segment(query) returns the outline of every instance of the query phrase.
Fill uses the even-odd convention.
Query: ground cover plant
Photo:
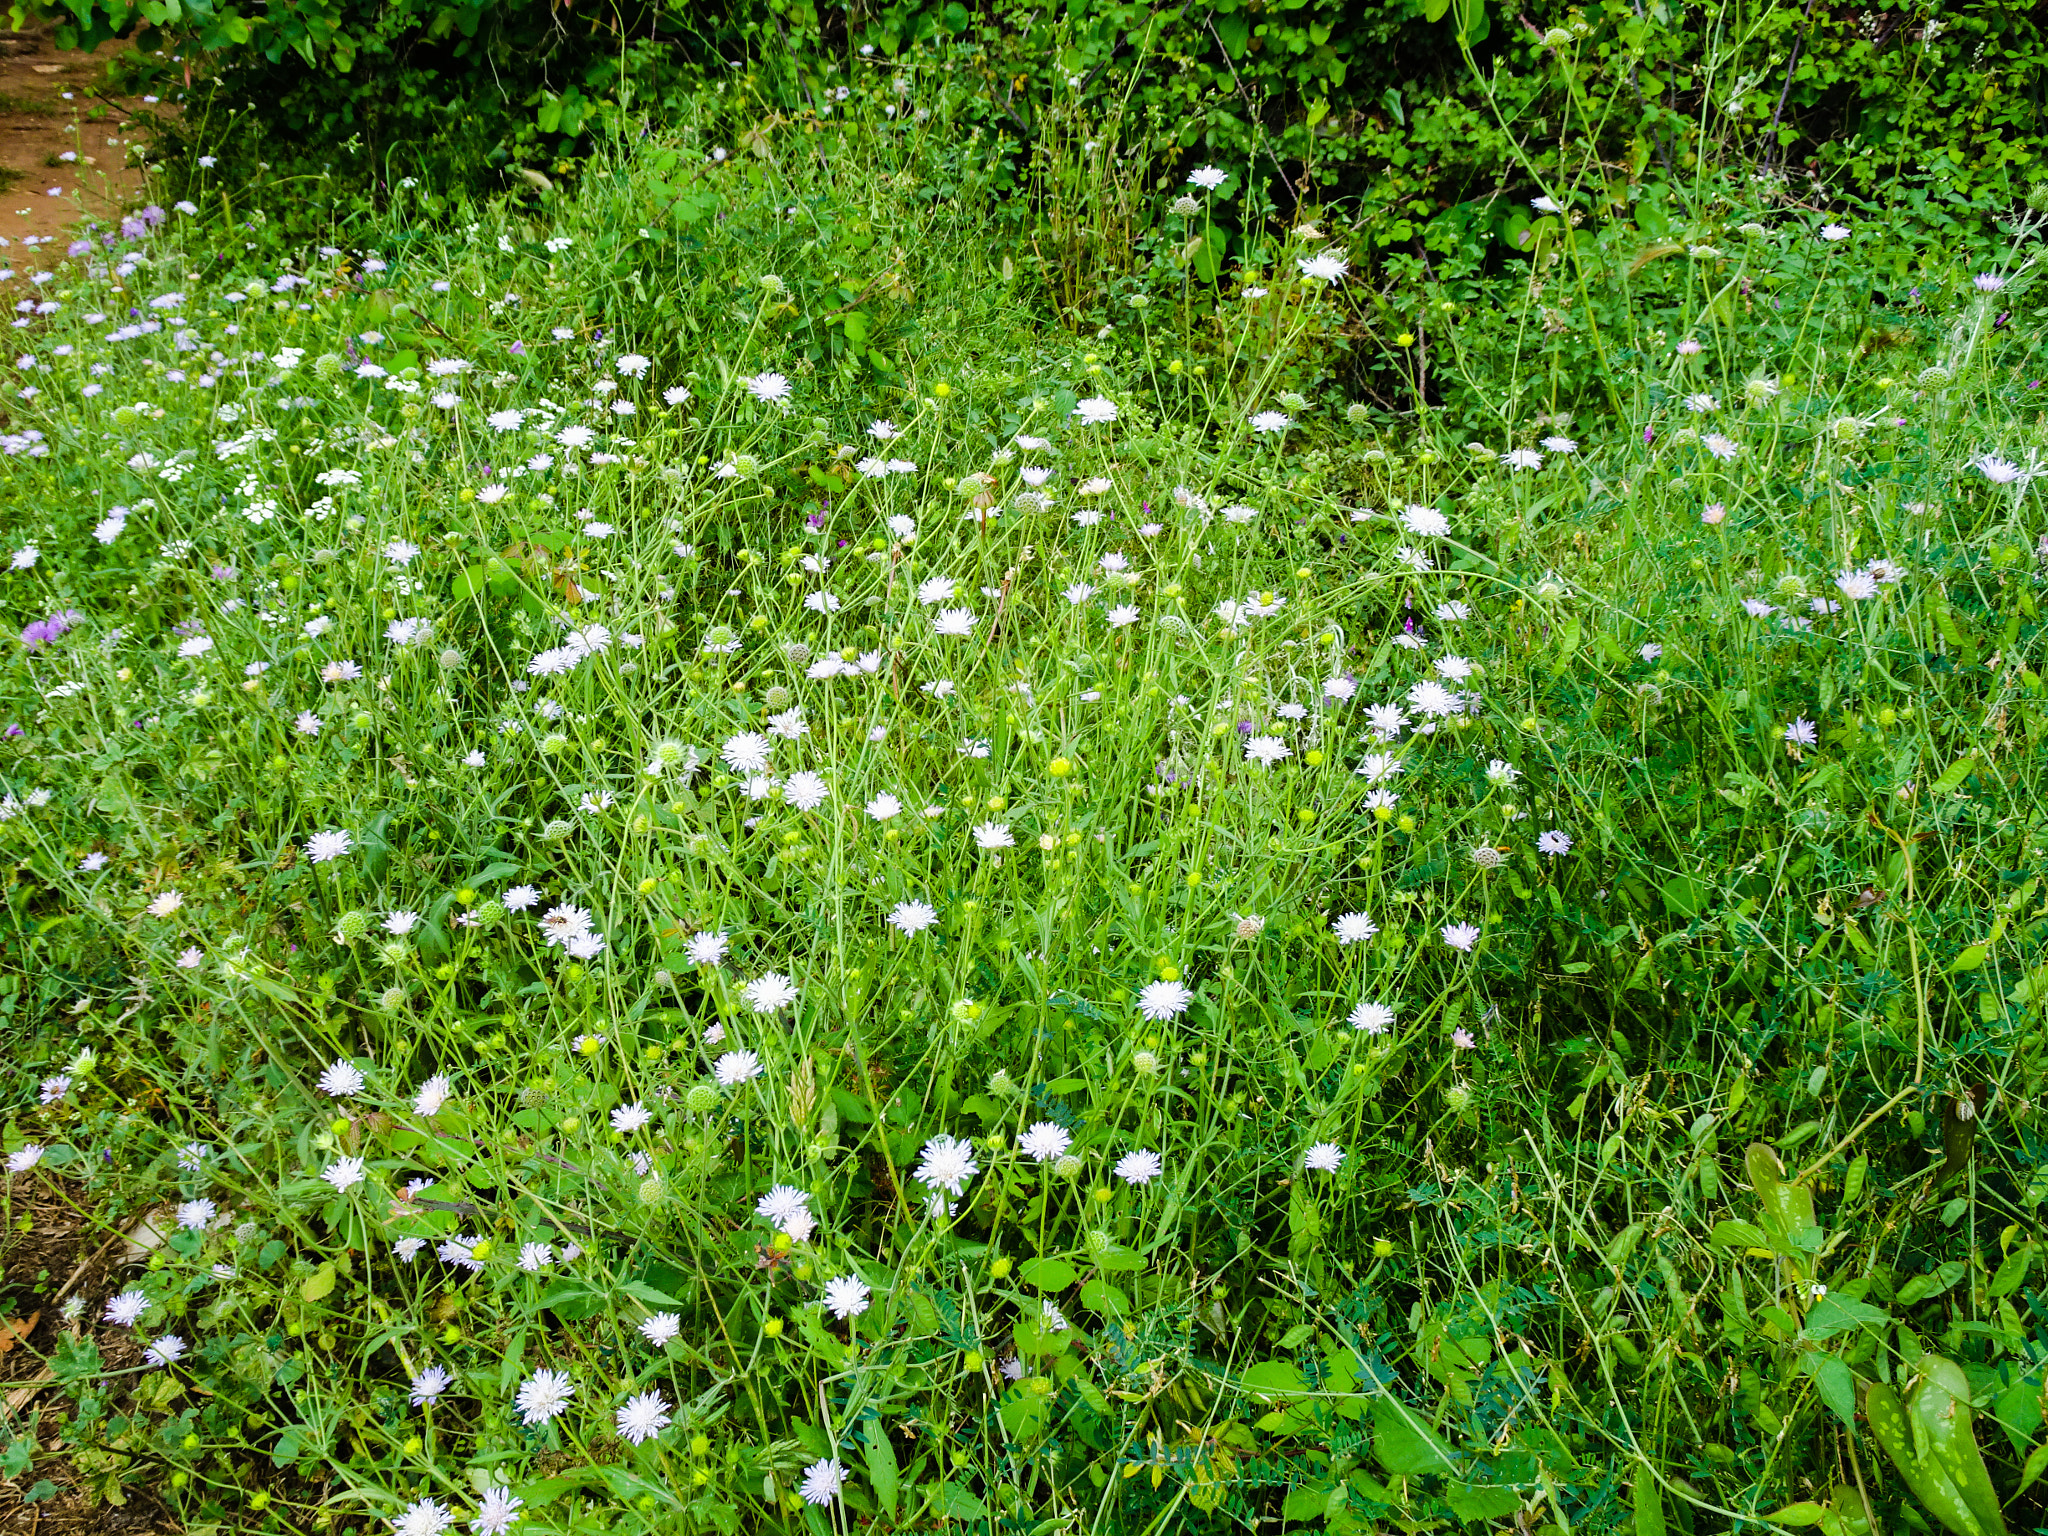
[[[1873,299],[1892,229],[1729,191],[1660,230],[1575,226],[1597,193],[1555,186],[1526,278],[1429,294],[1436,391],[1407,423],[1332,389],[1329,357],[1374,320],[1335,210],[1274,231],[1211,310],[1150,299],[1092,340],[1046,326],[1016,297],[981,159],[941,122],[882,115],[826,152],[730,156],[651,136],[568,196],[420,209],[295,250],[184,205],[24,262],[0,464],[12,643],[4,674],[10,1334],[32,1355],[0,1465],[29,1495],[161,1500],[191,1530],[559,1531],[1364,1529],[1990,1531],[2039,1525],[2048,1316],[2039,1300],[2044,848],[2036,224],[2015,209],[2006,254]],[[1229,179],[1201,168],[1142,217],[1167,252]],[[88,1235],[76,1267],[35,1244],[63,1208]]]

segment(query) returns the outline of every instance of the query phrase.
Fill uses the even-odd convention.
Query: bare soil
[[[63,1333],[95,1323],[107,1297],[122,1288],[126,1276],[122,1239],[83,1214],[80,1191],[51,1177],[33,1174],[8,1176],[8,1210],[18,1224],[26,1216],[26,1231],[13,1226],[0,1236],[0,1390],[8,1439],[30,1430],[41,1448],[24,1476],[0,1483],[0,1536],[169,1536],[180,1527],[150,1491],[145,1478],[120,1490],[125,1502],[115,1506],[88,1492],[66,1458],[60,1436],[68,1404],[48,1378],[46,1365]],[[116,1368],[138,1362],[140,1345],[124,1334],[102,1339],[108,1366]],[[62,1302],[75,1295],[86,1303],[77,1322],[67,1326],[61,1315]]]
[[[59,51],[48,31],[0,32],[0,237],[10,244],[0,255],[0,265],[21,265],[19,250],[24,235],[66,242],[84,219],[110,224],[145,198],[145,175],[133,157],[142,140],[133,115],[150,104],[108,93],[105,66],[129,46],[116,40],[91,53]],[[50,255],[62,256],[61,244]]]

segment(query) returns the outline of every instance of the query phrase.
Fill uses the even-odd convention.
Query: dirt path
[[[62,247],[82,219],[110,222],[144,197],[144,177],[131,152],[142,143],[130,114],[145,102],[108,96],[104,88],[105,65],[129,46],[114,41],[91,53],[57,51],[48,32],[0,32],[0,238],[10,249],[0,249],[0,266],[15,264],[25,238]]]

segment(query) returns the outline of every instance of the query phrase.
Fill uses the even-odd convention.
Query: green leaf
[[[1019,1354],[1025,1356],[1061,1354],[1076,1336],[1074,1330],[1048,1330],[1037,1315],[1027,1315],[1017,1322],[1012,1335],[1013,1345]]]
[[[948,1480],[940,1485],[934,1502],[939,1513],[950,1519],[985,1520],[990,1516],[987,1505],[963,1484]]]
[[[1990,1295],[1995,1299],[2013,1294],[2024,1281],[2031,1263],[2034,1245],[2030,1241],[2022,1243],[2006,1256],[1992,1277],[1989,1288]]]
[[[1465,1484],[1452,1486],[1445,1494],[1446,1503],[1457,1518],[1466,1524],[1503,1519],[1521,1510],[1521,1494],[1514,1487]]]
[[[566,1321],[579,1321],[594,1316],[605,1307],[607,1299],[603,1293],[570,1281],[563,1281],[552,1287],[540,1297],[536,1305],[537,1309],[550,1310]]]
[[[520,1487],[515,1492],[526,1510],[536,1510],[546,1506],[566,1493],[602,1479],[597,1467],[582,1467]]]
[[[880,1421],[876,1419],[867,1421],[862,1431],[868,1475],[877,1497],[886,1512],[893,1516],[897,1505],[899,1477],[899,1466],[893,1446]]]
[[[1767,1517],[1772,1523],[1794,1527],[1818,1525],[1827,1512],[1826,1506],[1818,1503],[1803,1501],[1786,1506]]]
[[[1083,1305],[1097,1313],[1114,1316],[1123,1315],[1129,1311],[1129,1301],[1123,1291],[1098,1276],[1083,1282],[1079,1293]]]
[[[1638,1465],[1632,1478],[1631,1485],[1634,1536],[1666,1536],[1667,1524],[1660,1488],[1648,1466]]]
[[[2025,1462],[2021,1479],[2016,1492],[2023,1492],[2048,1471],[2048,1442],[2032,1450]]]
[[[637,1280],[629,1280],[619,1286],[621,1292],[660,1310],[687,1311],[687,1304],[655,1287]]]
[[[623,1467],[607,1465],[596,1469],[606,1487],[621,1500],[633,1502],[648,1501],[643,1507],[662,1505],[679,1510],[680,1502],[666,1484],[643,1477]]]
[[[1457,1462],[1454,1452],[1413,1411],[1392,1397],[1381,1394],[1373,1402],[1374,1451],[1383,1468],[1395,1477],[1450,1473],[1456,1470]]]
[[[1301,1368],[1292,1361],[1261,1361],[1247,1368],[1241,1379],[1242,1386],[1261,1403],[1280,1401],[1309,1391],[1307,1379]]]
[[[1709,1239],[1714,1245],[1735,1249],[1760,1248],[1768,1246],[1763,1230],[1751,1222],[1730,1219],[1717,1222],[1710,1230]]]
[[[1289,1522],[1309,1523],[1322,1518],[1330,1498],[1331,1488],[1327,1482],[1318,1481],[1290,1489],[1283,1500],[1282,1517]]]
[[[1811,1362],[1808,1371],[1815,1383],[1819,1396],[1846,1428],[1853,1428],[1856,1417],[1855,1377],[1846,1362],[1833,1355],[1810,1351],[1802,1365]]]
[[[1960,787],[1975,766],[1974,752],[1966,752],[1946,768],[1929,787],[1929,793],[1937,795],[1948,793]],[[1946,609],[1941,609],[1938,616],[1946,617]]]
[[[1858,1301],[1841,1299],[1831,1295],[1819,1298],[1808,1312],[1803,1329],[1806,1338],[1818,1342],[1859,1327],[1876,1330],[1890,1323],[1891,1317],[1880,1309]]]
[[[1951,975],[1976,970],[1984,965],[1989,953],[1989,946],[1984,944],[1973,944],[1962,950],[1948,968],[1947,973]]]
[[[338,1273],[334,1263],[328,1261],[302,1282],[300,1287],[302,1298],[308,1302],[316,1302],[323,1299],[335,1290],[338,1280]]]
[[[1687,919],[1697,918],[1706,907],[1711,898],[1711,888],[1704,882],[1692,876],[1679,876],[1665,883],[1661,889],[1667,908],[1674,914]]]
[[[849,1122],[860,1125],[872,1124],[874,1117],[873,1110],[866,1102],[844,1088],[834,1086],[831,1090],[831,1097],[840,1114]]]
[[[1040,1257],[1026,1261],[1019,1267],[1019,1275],[1026,1283],[1041,1291],[1063,1290],[1071,1286],[1079,1275],[1075,1266],[1064,1259]]]
[[[1944,1263],[1932,1271],[1913,1276],[1897,1291],[1897,1303],[1903,1307],[1910,1306],[1945,1293],[1963,1278],[1965,1267],[1963,1261],[1956,1260]]]
[[[1005,1393],[999,1404],[998,1412],[1004,1426],[1012,1437],[1029,1442],[1040,1438],[1049,1426],[1052,1418],[1052,1403],[1049,1397],[1040,1396],[1030,1383],[1020,1383]]]

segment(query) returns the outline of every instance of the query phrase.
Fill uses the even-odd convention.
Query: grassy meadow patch
[[[1652,254],[1558,218],[1526,280],[1433,297],[1429,333],[1388,345],[1464,403],[1401,418],[1335,384],[1373,319],[1335,218],[1295,225],[1200,305],[1183,270],[1101,335],[1045,325],[958,146],[905,118],[954,175],[943,196],[880,138],[786,163],[653,139],[570,192],[351,229],[295,252],[175,209],[69,260],[17,252],[16,359],[0,396],[8,655],[0,672],[0,838],[8,865],[7,1300],[44,1375],[9,1420],[0,1468],[37,1498],[160,1499],[190,1531],[568,1532],[1377,1530],[1990,1532],[2041,1519],[2044,890],[2041,448],[2030,224],[2000,270],[1935,273],[1879,311],[1859,252],[1884,230],[1720,203]],[[62,1206],[99,1258],[69,1293],[35,1236]]]

